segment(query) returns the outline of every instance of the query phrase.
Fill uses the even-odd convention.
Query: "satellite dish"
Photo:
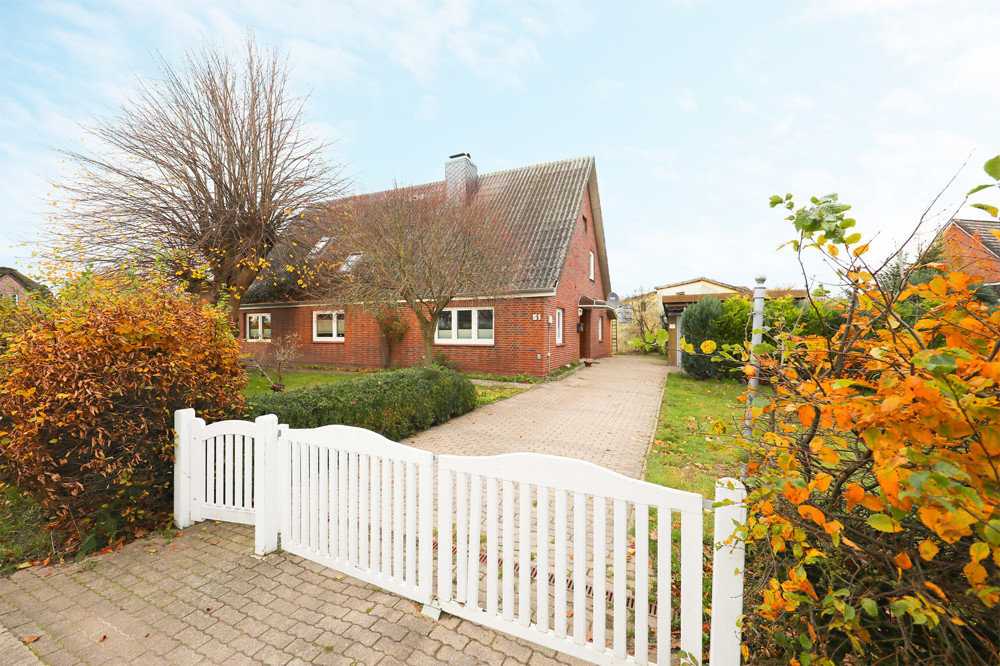
[[[606,301],[607,305],[613,309],[617,308],[619,305],[619,299],[618,295],[614,292],[610,292],[607,296]]]

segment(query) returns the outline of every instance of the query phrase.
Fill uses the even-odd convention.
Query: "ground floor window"
[[[438,343],[445,344],[491,344],[494,340],[494,313],[493,308],[450,308],[443,311],[438,320],[435,338]]]
[[[344,341],[345,337],[345,316],[343,311],[313,311],[313,341]]]
[[[562,344],[564,341],[564,309],[560,308],[556,308],[555,331],[555,338],[556,344]]]
[[[271,315],[268,313],[255,313],[246,315],[245,339],[249,341],[269,341],[271,338]]]

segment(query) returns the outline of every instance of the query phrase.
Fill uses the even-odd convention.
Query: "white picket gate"
[[[283,506],[280,527],[282,549],[328,566],[422,603],[429,603],[433,595],[433,453],[394,443],[369,430],[333,425],[310,430],[296,429],[282,430],[275,472],[275,492],[267,497]]]
[[[341,425],[303,430],[280,427],[275,416],[261,416],[256,422],[226,421],[206,426],[190,409],[176,414],[175,517],[180,528],[208,518],[255,525],[255,551],[264,555],[278,547],[425,604],[594,663],[646,664],[650,639],[655,640],[655,664],[700,663],[702,651],[703,511],[713,506],[701,496],[632,479],[580,460],[530,453],[484,457],[440,456],[390,441],[370,431]],[[740,632],[736,623],[742,612],[743,548],[724,546],[714,552],[710,656],[712,664],[740,664]],[[724,541],[745,518],[743,485],[730,478],[716,483],[715,544]],[[674,569],[680,572],[680,650],[672,649]],[[651,543],[649,525],[652,514],[658,518],[658,533]]]

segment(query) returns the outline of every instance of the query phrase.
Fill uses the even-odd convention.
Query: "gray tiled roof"
[[[996,220],[978,220],[952,219],[953,223],[971,236],[978,235],[984,247],[999,258],[1000,256],[1000,240],[990,231],[1000,231],[1000,221]]]
[[[560,278],[583,197],[594,169],[594,157],[584,157],[479,175],[477,197],[489,197],[493,208],[503,216],[522,244],[526,265],[519,289],[525,291],[553,289]],[[285,301],[305,300],[306,296],[296,287],[297,275],[286,269],[287,265],[297,266],[303,262],[314,245],[306,243],[293,247],[276,247],[268,257],[272,268],[261,274],[248,291],[243,300],[244,305]],[[322,231],[317,231],[317,238],[323,236]]]

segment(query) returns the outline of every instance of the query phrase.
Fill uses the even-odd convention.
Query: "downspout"
[[[548,377],[551,367],[551,349],[552,325],[552,317],[548,315],[547,322],[547,351],[545,364],[545,376]]]

